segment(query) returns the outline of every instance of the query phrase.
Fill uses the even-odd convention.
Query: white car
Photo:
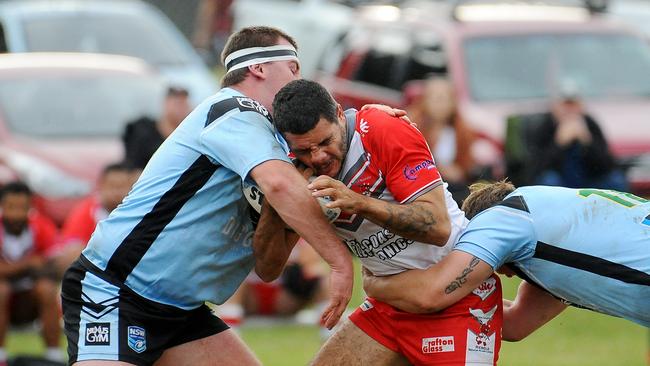
[[[197,104],[205,98],[218,90],[218,82],[185,37],[161,11],[145,2],[137,0],[61,0],[57,1],[37,0],[9,0],[0,2],[0,52],[20,53],[25,52],[74,52],[115,54],[135,57],[143,59],[153,66],[167,79],[168,83],[188,88],[193,103]]]
[[[294,38],[298,44],[298,51],[301,62],[302,77],[310,78],[314,73],[321,57],[328,57],[322,54],[323,50],[337,39],[343,35],[352,24],[353,20],[354,9],[349,6],[345,5],[343,1],[311,0],[238,0],[233,3],[234,21],[233,30],[235,31],[247,26],[263,25],[276,27],[284,31]]]
[[[58,223],[62,222],[73,205],[92,190],[103,168],[108,164],[120,161],[124,154],[120,137],[127,122],[143,116],[158,118],[165,93],[165,81],[151,66],[140,59],[125,56],[83,53],[32,53],[0,54],[0,186],[17,178],[26,182],[36,194],[36,206]]]

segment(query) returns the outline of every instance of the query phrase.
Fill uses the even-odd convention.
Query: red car
[[[588,111],[600,124],[610,144],[611,151],[628,167],[627,175],[634,191],[645,194],[650,193],[650,124],[646,121],[650,113],[650,47],[644,38],[634,30],[590,14],[587,9],[576,7],[529,5],[518,2],[486,3],[467,3],[455,8],[440,2],[429,2],[415,6],[399,8],[388,6],[366,8],[358,17],[359,21],[347,35],[325,52],[317,79],[329,88],[338,100],[348,107],[357,107],[370,101],[403,106],[405,94],[408,98],[418,93],[418,83],[410,80],[424,79],[429,73],[446,73],[455,85],[461,115],[484,139],[475,147],[477,161],[493,167],[497,177],[503,173],[503,145],[508,117],[515,114],[543,112],[549,108],[549,101],[560,82],[569,79],[578,86]]]
[[[124,124],[130,120],[143,115],[158,116],[165,90],[165,83],[141,60],[123,56],[83,54],[30,53],[28,54],[0,54],[0,184],[18,178],[24,181],[36,192],[38,207],[60,224],[75,202],[92,191],[99,174],[105,165],[119,161],[124,157],[120,137]]]

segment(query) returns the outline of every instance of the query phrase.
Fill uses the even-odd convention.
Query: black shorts
[[[227,325],[213,313],[205,304],[193,310],[186,310],[148,300],[137,294],[124,285],[112,283],[100,270],[81,256],[65,273],[62,285],[62,298],[66,336],[68,341],[69,364],[85,360],[117,360],[139,365],[152,365],[166,349],[188,342],[214,335],[228,329]]]

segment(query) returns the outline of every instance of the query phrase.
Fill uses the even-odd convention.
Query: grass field
[[[628,321],[594,313],[589,311],[570,308],[547,325],[523,341],[516,343],[503,342],[499,365],[507,366],[646,366],[645,360],[648,349],[649,330]],[[314,326],[286,324],[271,327],[265,326],[244,326],[241,330],[241,335],[266,366],[299,366],[306,365],[320,347],[318,328]],[[36,333],[32,331],[12,332],[7,339],[7,350],[11,355],[22,354],[40,354],[44,349],[41,341]],[[505,298],[513,298],[519,280],[503,279]],[[352,304],[359,304],[363,298],[357,278]]]

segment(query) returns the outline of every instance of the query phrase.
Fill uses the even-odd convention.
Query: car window
[[[22,78],[3,79],[0,83],[0,115],[6,122],[10,131],[17,134],[39,137],[75,137],[84,136],[93,137],[118,136],[122,131],[126,122],[144,115],[154,116],[158,115],[164,92],[162,83],[149,79],[127,75],[107,74],[103,76],[91,75],[74,77],[66,76],[52,76],[33,78]]]
[[[469,88],[472,98],[478,101],[542,98],[550,97],[558,82],[569,79],[576,83],[582,94],[589,97],[636,96],[650,96],[650,48],[641,38],[625,35],[597,34],[564,35],[529,35],[473,38],[465,41],[464,46]]]
[[[350,37],[360,44],[355,47],[348,47],[348,49],[357,51],[363,48],[367,49],[351,79],[393,89],[400,90],[406,82],[416,79],[424,79],[429,73],[438,73],[445,70],[445,63],[440,41],[434,34],[424,33],[401,29],[386,29],[368,29],[365,34],[365,38],[357,34]]]
[[[154,65],[183,65],[190,62],[184,48],[180,46],[176,38],[157,21],[149,17],[123,14],[96,14],[75,13],[71,14],[60,14],[56,16],[27,18],[22,22],[26,38],[26,46],[29,51],[42,52],[56,51],[69,52],[89,52],[114,54],[131,56],[141,58]]]

